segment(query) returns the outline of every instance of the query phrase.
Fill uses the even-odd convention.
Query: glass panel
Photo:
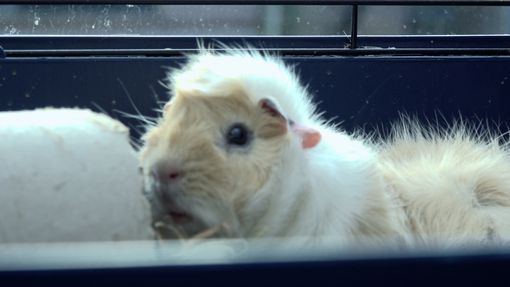
[[[313,6],[239,5],[0,5],[0,34],[25,35],[49,34],[58,35],[117,35],[121,34],[138,35],[334,35],[350,33],[350,16],[351,8],[347,6]]]
[[[365,6],[360,8],[359,21],[359,34],[370,35],[379,35],[383,34],[392,35],[445,35],[468,34],[510,34],[510,7],[492,7],[464,6]]]

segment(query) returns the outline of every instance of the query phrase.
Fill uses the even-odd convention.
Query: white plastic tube
[[[5,243],[134,240],[155,238],[150,226],[150,210],[147,202],[142,193],[142,184],[135,152],[129,144],[128,129],[119,122],[104,115],[78,109],[48,109],[31,111],[9,112],[0,112],[0,242]]]

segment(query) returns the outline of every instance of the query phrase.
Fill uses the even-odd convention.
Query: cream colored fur
[[[384,179],[385,186],[382,190],[394,197],[392,208],[400,208],[402,232],[412,235],[413,242],[422,245],[445,246],[455,246],[460,244],[499,243],[507,241],[510,237],[510,156],[507,144],[501,144],[502,139],[483,130],[478,131],[459,122],[446,130],[421,127],[414,121],[403,120],[400,126],[394,127],[394,137],[379,147],[377,166]]]
[[[325,241],[346,244],[365,240],[376,243],[389,239],[401,246],[430,245],[446,246],[475,243],[490,243],[508,238],[510,234],[510,158],[506,146],[500,145],[495,137],[488,139],[467,130],[461,125],[448,131],[427,131],[411,121],[404,121],[394,129],[394,136],[386,141],[376,141],[347,134],[327,123],[318,115],[309,95],[299,82],[294,72],[277,59],[257,53],[233,49],[225,53],[217,53],[204,49],[200,54],[190,57],[188,64],[169,74],[172,97],[159,124],[148,131],[140,155],[146,183],[146,189],[158,217],[168,211],[165,199],[171,198],[177,209],[189,213],[194,221],[181,226],[188,235],[224,223],[229,226],[222,236],[250,238],[296,237],[308,242]],[[298,136],[288,129],[282,130],[275,118],[268,115],[257,105],[261,99],[270,99],[285,117],[320,132],[323,140],[313,148],[303,150]],[[224,131],[234,122],[243,122],[255,132],[252,145],[246,149],[231,149],[223,144]],[[163,183],[152,175],[156,168],[167,165],[177,166],[185,176],[179,183]]]

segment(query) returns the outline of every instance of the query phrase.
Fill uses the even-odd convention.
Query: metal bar
[[[152,51],[169,50],[168,54],[173,50],[193,49],[197,48],[197,39],[199,39],[206,45],[217,43],[234,46],[241,44],[247,44],[252,47],[259,48],[290,49],[298,48],[307,49],[340,49],[351,46],[350,35],[322,36],[201,36],[117,36],[113,35],[105,36],[66,36],[16,35],[0,35],[0,42],[3,48],[11,51],[18,50],[56,50],[61,51],[78,49],[83,51],[114,50],[134,51],[138,50]],[[505,49],[510,47],[510,35],[471,35],[437,36],[417,35],[369,36],[357,35],[357,48],[401,49],[410,48],[433,49]]]
[[[357,46],[358,30],[358,5],[352,5],[351,25],[351,43],[350,48],[352,49],[356,49],[358,45]]]
[[[165,49],[169,50],[190,49],[196,48],[198,39],[206,45],[217,43],[237,46],[243,43],[253,47],[290,49],[294,48],[317,49],[324,48],[341,49],[350,46],[350,35],[302,36],[166,36],[137,35],[124,36],[112,35],[85,35],[81,36],[49,35],[0,35],[0,42],[5,49],[12,50],[63,50],[86,49],[90,50],[105,49]],[[357,47],[400,48],[456,48],[471,49],[510,48],[510,35],[451,35],[447,36],[435,35],[407,35],[375,36],[357,35]]]
[[[316,49],[304,48],[284,48],[280,49],[259,49],[266,52],[275,53],[282,55],[329,55],[350,56],[383,55],[394,56],[510,56],[510,48],[459,48],[455,49],[449,48],[430,49],[422,48],[375,49],[371,48],[360,48],[356,49],[346,48],[341,49],[333,48],[320,48]],[[155,57],[182,56],[189,53],[198,52],[198,49],[177,49],[173,50],[163,49],[87,49],[38,50],[4,50],[5,56],[9,58],[40,57],[86,57],[95,56],[114,57],[137,56],[144,57],[148,56]],[[223,49],[217,49],[219,53]]]
[[[169,50],[178,49],[192,49],[196,48],[198,42],[202,42],[206,46],[212,45],[214,47],[218,46],[218,43],[235,46],[248,44],[253,47],[292,48],[343,48],[349,44],[349,35],[309,36],[216,36],[177,36],[125,35],[121,36],[111,35],[81,36],[49,35],[0,35],[0,42],[4,48],[11,50],[62,50],[85,49],[93,50],[100,49],[165,49]]]
[[[510,5],[510,0],[244,0],[155,0],[68,0],[0,0],[0,4],[32,4],[36,5],[45,4],[128,4],[133,5],[137,4],[141,5],[150,4],[205,5],[211,4],[220,5],[465,5],[488,6],[506,6]]]

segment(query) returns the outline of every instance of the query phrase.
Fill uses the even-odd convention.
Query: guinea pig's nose
[[[153,174],[159,181],[169,183],[176,182],[182,177],[183,173],[181,169],[174,165],[166,163],[160,163],[155,166],[153,170]]]
[[[166,173],[166,174],[169,180],[174,180],[178,179],[181,175],[180,172],[173,170]]]

